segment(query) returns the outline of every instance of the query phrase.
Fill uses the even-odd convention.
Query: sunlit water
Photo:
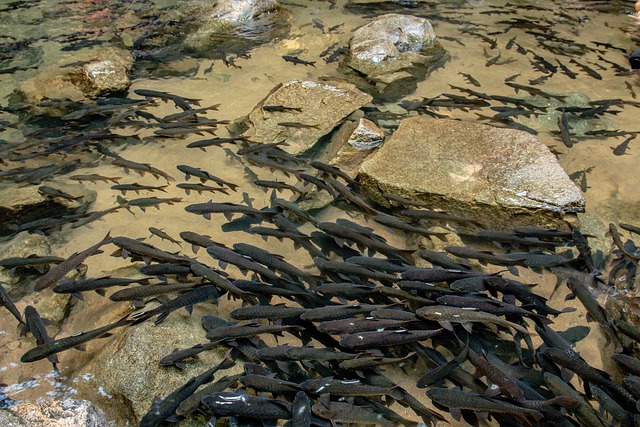
[[[134,69],[130,96],[135,99],[134,88],[154,89],[200,99],[202,106],[220,103],[219,110],[206,113],[210,118],[234,120],[248,113],[276,84],[293,79],[317,80],[323,76],[341,77],[337,62],[328,63],[319,55],[333,44],[337,48],[347,45],[352,31],[382,13],[393,12],[413,14],[429,18],[452,60],[418,84],[417,90],[404,98],[412,101],[445,93],[465,95],[449,85],[505,96],[527,97],[504,84],[506,78],[520,73],[516,82],[527,85],[544,75],[530,65],[531,54],[524,55],[506,47],[510,38],[556,65],[558,59],[578,74],[575,80],[559,71],[535,87],[554,94],[568,94],[584,100],[619,99],[634,101],[640,91],[637,74],[617,72],[613,63],[628,69],[627,55],[637,48],[638,22],[627,15],[633,11],[633,2],[582,1],[453,1],[426,3],[406,9],[388,2],[383,9],[373,5],[356,7],[339,0],[332,9],[332,2],[300,0],[283,2],[290,14],[286,20],[290,31],[276,32],[274,40],[264,43],[240,43],[248,52],[214,50],[189,54],[182,46],[183,34],[171,28],[158,28],[158,39],[133,46],[131,40],[143,33],[124,29],[132,16],[145,22],[144,30],[154,30],[150,16],[174,13],[178,20],[186,17],[171,9],[177,2],[49,1],[1,2],[0,11],[0,104],[7,107],[10,95],[26,80],[52,64],[73,63],[79,50],[112,45],[129,47],[138,59]],[[260,237],[241,232],[222,233],[223,216],[214,216],[210,222],[184,212],[184,205],[210,200],[242,203],[242,193],[247,191],[255,206],[269,206],[269,196],[253,185],[239,162],[215,147],[205,152],[186,148],[186,144],[201,138],[196,135],[181,139],[166,139],[144,144],[120,145],[117,152],[127,159],[151,164],[184,182],[175,166],[182,163],[207,170],[224,179],[241,185],[240,191],[228,195],[186,194],[172,185],[157,197],[182,197],[182,202],[143,212],[120,210],[89,226],[50,235],[54,255],[65,257],[100,240],[110,229],[113,236],[145,237],[152,244],[172,252],[181,248],[148,235],[147,228],[154,225],[174,237],[187,230],[210,235],[215,240],[231,245],[239,240],[260,246],[264,244]],[[555,151],[562,166],[586,192],[587,213],[594,223],[625,222],[638,223],[640,176],[637,172],[640,140],[630,142],[626,155],[616,156],[612,150],[628,136],[580,138],[572,148],[565,147],[557,133],[557,114],[517,121],[539,131],[538,138]],[[54,377],[46,360],[25,366],[18,363],[19,356],[34,345],[31,337],[19,338],[14,319],[2,312],[0,346],[6,350],[0,358],[0,391],[15,401],[50,399],[61,397],[110,398],[83,368],[87,357],[76,358],[72,350],[61,354],[62,378]],[[98,327],[116,318],[115,303],[89,294],[84,302],[75,302],[70,315],[57,333],[60,337]],[[579,132],[598,129],[640,131],[637,107],[611,107],[620,113],[584,122]],[[94,168],[71,173],[97,173],[107,176],[122,176],[121,182],[160,185],[152,176],[125,175],[122,169],[102,161]],[[90,258],[88,276],[97,277],[129,263],[106,253]],[[99,194],[91,210],[97,211],[114,206],[119,193],[110,189],[111,183],[84,183]],[[269,249],[285,256],[291,264],[306,266],[313,264],[307,254],[294,251],[290,244],[269,240]],[[18,116],[2,114],[0,119],[16,125],[0,134],[1,143],[24,142]],[[437,113],[470,121],[482,120],[477,114],[494,115],[489,109],[464,111],[440,109]],[[558,54],[542,48],[535,32],[551,34],[568,41],[555,44]],[[283,62],[281,55],[295,55],[315,62],[315,68]],[[568,60],[573,57],[597,71],[603,79],[596,79]],[[375,105],[382,111],[404,113],[398,101]],[[260,178],[293,181],[264,169],[254,169]],[[172,104],[159,104],[155,111],[159,116],[177,111]],[[508,29],[518,18],[538,24]],[[380,125],[390,133],[398,121],[379,121]],[[497,43],[495,48],[470,32],[486,35]],[[470,73],[482,86],[472,86],[461,73]],[[400,237],[380,230],[391,241],[402,245]],[[21,166],[21,162],[7,162],[0,170]],[[335,218],[335,210],[319,213],[320,217]],[[224,64],[224,56],[234,58],[236,67]],[[499,64],[486,66],[487,62],[501,54]],[[42,160],[28,160],[30,166],[43,164]],[[65,182],[66,176],[56,176],[52,182]],[[63,161],[60,156],[45,161]]]

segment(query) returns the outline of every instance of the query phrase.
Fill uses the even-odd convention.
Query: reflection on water
[[[471,97],[469,89],[488,95],[514,96],[547,108],[547,113],[513,120],[538,132],[538,138],[557,152],[561,164],[583,189],[587,200],[587,222],[597,231],[610,222],[638,223],[640,176],[637,172],[640,142],[631,140],[624,149],[615,150],[630,136],[625,134],[610,136],[604,131],[640,132],[637,117],[638,74],[628,71],[627,55],[638,47],[638,26],[627,14],[632,11],[631,2],[576,1],[522,2],[490,1],[404,2],[334,2],[298,0],[283,3],[288,11],[269,40],[231,37],[229,33],[208,37],[200,44],[186,45],[187,33],[198,28],[189,12],[202,9],[202,3],[171,2],[59,1],[6,2],[0,9],[0,98],[3,107],[8,107],[8,97],[27,79],[51,64],[73,63],[76,52],[112,44],[128,48],[136,58],[130,97],[139,100],[133,89],[159,90],[199,99],[202,106],[220,103],[219,110],[205,114],[219,120],[232,120],[247,114],[276,84],[293,79],[341,78],[337,61],[353,30],[379,14],[391,12],[408,13],[429,18],[452,59],[421,82],[405,102],[447,95]],[[219,177],[242,186],[239,191],[212,195],[187,194],[171,184],[160,197],[180,198],[182,202],[141,211],[137,208],[115,210],[89,226],[48,231],[55,255],[65,257],[103,238],[106,229],[117,235],[141,238],[172,253],[178,248],[147,233],[150,224],[173,236],[189,229],[229,245],[241,241],[261,246],[260,237],[236,231],[223,232],[224,217],[201,222],[184,212],[184,205],[210,200],[243,203],[244,191],[256,206],[269,206],[269,195],[252,185],[243,165],[214,147],[205,153],[185,146],[201,137],[192,134],[182,138],[154,138],[151,130],[128,123],[115,131],[120,135],[136,135],[135,139],[114,141],[103,146],[129,160],[149,164],[183,181],[175,165],[184,164],[212,171]],[[33,141],[51,141],[67,132],[65,121],[55,117],[34,117],[17,112],[0,115],[1,172],[17,168],[53,167],[55,171],[44,178],[43,182],[72,182],[71,175],[83,173],[122,178],[120,183],[165,184],[148,175],[128,174],[95,151],[61,150],[48,157],[32,156],[40,148]],[[18,338],[11,318],[0,320],[0,346],[8,350],[0,358],[1,395],[13,401],[50,399],[77,395],[110,398],[101,385],[92,383],[92,374],[80,375],[88,357],[62,353],[63,377],[48,372],[48,363],[22,365],[15,362],[34,343],[31,338]],[[583,120],[572,116],[573,146],[568,147],[559,134],[560,102],[520,92],[504,83],[506,79],[556,95],[568,96],[563,105],[586,106],[588,101],[623,99],[628,105],[611,104],[610,113]],[[99,313],[101,326],[119,316],[98,295],[87,295],[85,302],[75,302],[70,315],[60,327],[59,337],[96,328],[95,315]],[[490,108],[429,108],[433,114],[457,119],[488,122],[498,126],[510,126],[508,122],[489,117],[497,113]],[[112,182],[91,181],[82,183],[99,195],[89,210],[96,212],[115,207],[120,193],[111,189]],[[91,258],[88,276],[95,277],[129,264],[107,253]],[[285,256],[293,265],[312,266],[310,256],[295,250],[288,244],[270,240],[270,250]],[[152,113],[160,117],[179,111],[170,103],[157,101]],[[84,133],[101,129],[105,122],[94,118],[76,124]],[[294,55],[316,62],[313,68],[284,62],[281,55]],[[374,103],[377,110],[406,114],[400,103]],[[387,132],[392,133],[399,120],[371,116]],[[25,186],[4,174],[3,186]],[[260,179],[273,179],[275,175],[262,169],[255,171]],[[381,229],[390,242],[401,238]],[[336,215],[330,209],[318,215],[328,218]],[[290,183],[296,182],[276,173],[276,179]],[[226,136],[222,126],[217,136]]]

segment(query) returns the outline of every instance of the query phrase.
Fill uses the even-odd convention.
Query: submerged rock
[[[109,344],[102,347],[102,351],[94,355],[88,365],[79,368],[78,372],[91,372],[95,374],[94,381],[102,386],[104,391],[110,398],[104,402],[109,405],[110,416],[121,419],[128,419],[137,425],[139,421],[149,410],[154,398],[163,398],[184,384],[191,378],[220,363],[224,357],[227,348],[222,346],[200,353],[197,361],[186,361],[187,367],[183,370],[172,367],[163,367],[158,364],[159,359],[172,352],[175,348],[183,349],[205,341],[205,331],[200,324],[200,318],[203,313],[211,314],[211,307],[194,307],[193,316],[185,318],[183,310],[171,314],[164,322],[157,326],[150,322],[117,330],[118,336]],[[240,366],[229,370],[220,371],[216,376],[231,375],[240,371]]]
[[[255,43],[264,43],[284,34],[288,31],[287,19],[288,15],[276,0],[222,0],[215,3],[213,7],[207,2],[196,4],[188,13],[196,22],[196,28],[185,39],[185,46],[190,50],[205,56],[211,56],[211,51],[217,51],[221,49],[225,51],[236,52],[252,47]]]
[[[358,84],[371,91],[377,92],[383,99],[396,99],[415,90],[417,82],[423,79],[433,66],[448,60],[448,55],[439,43],[430,22],[426,19],[408,15],[388,14],[379,17],[372,22],[355,31],[350,41],[348,54],[343,64],[346,72],[353,77]]]
[[[109,48],[98,51],[91,51],[84,53],[79,53],[75,60],[74,64],[79,64],[70,67],[65,63],[45,69],[38,75],[24,82],[21,86],[20,90],[27,103],[36,103],[46,99],[69,99],[75,101],[81,101],[87,99],[126,91],[131,83],[128,74],[133,65],[133,57],[129,51],[116,48]]]
[[[70,184],[63,186],[57,184],[56,189],[68,194],[72,194],[74,199],[42,193],[36,185],[17,188],[9,187],[0,189],[0,227],[0,236],[11,234],[22,229],[37,230],[37,226],[25,229],[25,225],[38,220],[59,218],[66,215],[80,214],[86,212],[89,206],[96,198],[96,192],[79,185]]]
[[[381,193],[394,193],[410,199],[427,203],[429,207],[443,209],[452,214],[481,218],[488,228],[510,230],[514,225],[529,224],[566,227],[563,214],[584,211],[585,200],[580,191],[567,175],[549,149],[531,134],[519,130],[498,128],[474,123],[417,117],[403,120],[398,129],[373,158],[362,165],[358,175],[366,193],[381,204],[387,204]]]
[[[67,399],[59,401],[53,401],[41,403],[26,403],[15,406],[12,406],[5,410],[0,411],[0,425],[7,427],[26,427],[31,426],[54,427],[103,427],[109,425],[104,412],[86,400],[80,400]]]
[[[243,134],[254,140],[268,143],[283,139],[287,141],[288,146],[281,146],[285,150],[294,154],[302,153],[312,148],[318,141],[322,137],[329,133],[354,111],[371,101],[372,97],[360,91],[350,84],[331,84],[308,81],[293,80],[276,86],[253,110],[238,126],[247,130]],[[269,112],[261,108],[266,105],[291,107],[297,110]]]

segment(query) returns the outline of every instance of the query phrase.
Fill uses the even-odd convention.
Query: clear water
[[[193,29],[192,13],[202,13],[207,2],[81,0],[2,1],[0,5],[0,105],[7,107],[22,83],[49,66],[74,63],[80,52],[112,45],[129,48],[137,59],[132,75],[131,98],[135,88],[153,89],[201,99],[201,105],[221,104],[218,111],[207,113],[210,118],[233,120],[245,115],[279,83],[294,79],[316,80],[326,76],[341,77],[337,62],[328,63],[319,55],[330,46],[347,46],[352,31],[383,13],[396,12],[428,17],[452,60],[418,84],[417,90],[404,98],[412,101],[445,93],[464,95],[450,85],[506,96],[525,97],[504,84],[504,79],[520,73],[516,82],[527,85],[544,75],[531,66],[532,55],[505,48],[510,38],[554,64],[559,60],[579,75],[574,80],[559,71],[535,88],[555,94],[568,94],[580,100],[625,99],[633,102],[640,92],[638,73],[617,73],[612,62],[628,69],[627,55],[638,48],[638,21],[628,16],[633,10],[633,1],[479,1],[405,2],[404,8],[392,2],[355,6],[346,0],[328,1],[292,0],[283,3],[288,11],[277,28],[265,27],[272,34],[268,40],[255,35],[240,40],[232,35],[216,41],[215,47],[196,51],[185,46],[185,33]],[[626,155],[616,156],[613,151],[627,136],[582,138],[571,148],[565,147],[557,134],[557,114],[517,120],[539,131],[538,138],[557,152],[560,163],[586,189],[587,221],[603,234],[608,222],[639,223],[640,176],[637,172],[640,156],[639,141],[631,141]],[[182,203],[141,212],[134,207],[135,216],[122,209],[89,226],[50,235],[53,254],[64,257],[100,240],[109,229],[113,236],[145,237],[149,243],[173,252],[179,248],[150,236],[146,228],[153,225],[175,237],[188,229],[231,245],[238,240],[261,246],[261,238],[240,232],[222,233],[223,217],[206,222],[183,211],[186,204],[208,201],[212,196],[185,193],[171,185],[161,197],[182,197]],[[98,399],[106,392],[82,369],[89,356],[77,357],[74,350],[60,354],[65,379],[53,380],[47,361],[26,365],[19,364],[18,357],[34,344],[30,338],[19,338],[14,323],[5,313],[0,320],[0,346],[6,350],[0,358],[0,383],[9,384],[0,390],[14,400],[33,401],[66,395]],[[269,196],[253,186],[236,160],[215,147],[205,152],[186,148],[186,144],[201,138],[196,135],[187,138],[116,146],[117,151],[126,159],[149,163],[183,181],[174,165],[185,164],[211,171],[221,178],[242,185],[237,193],[213,196],[216,201],[242,203],[242,192],[247,192],[257,206],[269,205]],[[122,169],[84,154],[72,153],[68,160],[64,155],[15,161],[4,158],[0,170],[78,160],[91,166],[55,177],[51,182],[64,182],[73,172],[125,177],[120,181],[159,185],[151,176],[126,175]],[[98,327],[120,315],[111,302],[91,294],[84,303],[76,303],[58,332],[60,337]],[[586,127],[575,132],[597,129],[639,131],[638,107],[627,105],[614,115],[586,121]],[[0,113],[0,124],[14,124],[0,132],[0,144],[26,143],[25,130],[43,126],[24,123],[19,115]],[[90,258],[88,276],[96,277],[130,263],[104,254]],[[86,183],[99,194],[91,209],[96,211],[115,206],[118,193],[110,189],[111,183]],[[298,266],[312,265],[309,256],[295,251],[289,244],[270,240],[270,248]],[[470,121],[480,120],[477,114],[493,115],[489,109],[464,111],[440,109],[439,114]],[[282,60],[281,55],[293,55],[316,62],[316,67],[295,66]],[[603,79],[594,78],[569,61],[572,57],[595,70]],[[382,111],[404,112],[398,101],[374,105]],[[557,52],[543,48],[534,32],[556,35],[556,41],[542,40]],[[157,115],[178,112],[171,104],[159,104]],[[258,170],[259,178],[287,180],[284,176]],[[496,43],[496,48],[471,33],[488,34]],[[470,73],[482,86],[472,86],[461,73]],[[398,121],[378,121],[389,132]],[[485,65],[499,54],[504,65]],[[400,237],[380,231],[400,244]],[[4,179],[2,185],[23,185]],[[331,209],[320,216],[336,217]],[[236,65],[225,65],[225,58]]]

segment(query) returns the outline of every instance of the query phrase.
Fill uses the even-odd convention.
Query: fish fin
[[[77,350],[82,351],[86,351],[86,345],[84,344],[78,344],[80,345],[73,347]]]
[[[99,295],[103,297],[104,297],[106,293],[104,289],[96,289],[95,292]]]
[[[442,321],[442,320],[438,322],[443,328],[449,331],[453,331],[453,325],[448,321]]]
[[[181,421],[182,418],[178,416],[175,413],[171,415],[168,417],[164,420],[172,423],[176,423],[180,421]]]
[[[461,324],[465,330],[469,333],[472,333],[473,325],[473,323],[471,322],[466,322]]]
[[[568,383],[569,382],[570,382],[574,375],[574,372],[570,370],[563,367],[563,368],[560,369],[561,376],[564,381]]]
[[[461,410],[458,408],[450,408],[450,411],[452,418],[458,422],[460,422],[461,418]]]
[[[52,354],[47,357],[47,358],[52,364],[56,364],[60,362],[59,361],[57,355],[58,354]]]
[[[76,292],[72,293],[72,296],[82,301],[84,301],[84,297],[83,297],[82,293],[81,293]]]
[[[193,305],[189,305],[184,307],[186,311],[187,311],[189,315],[192,315],[193,309]]]

